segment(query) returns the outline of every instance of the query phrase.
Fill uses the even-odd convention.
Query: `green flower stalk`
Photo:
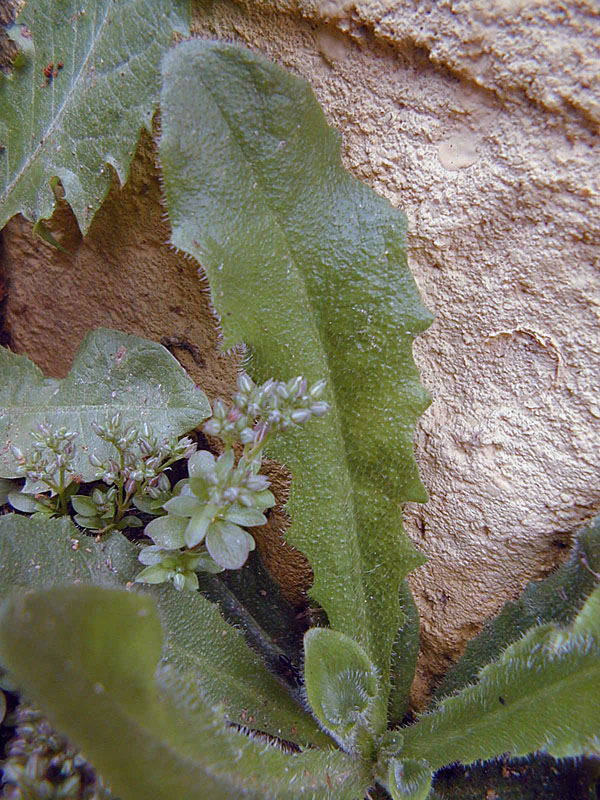
[[[175,461],[191,456],[197,446],[187,436],[178,441],[176,437],[159,442],[146,422],[139,430],[134,425],[123,426],[120,412],[116,412],[101,425],[92,421],[91,426],[98,437],[112,445],[117,453],[103,462],[95,453],[89,456],[90,463],[96,468],[95,478],[102,481],[108,488],[96,486],[91,495],[78,495],[72,498],[71,502],[76,513],[74,519],[82,527],[101,533],[133,527],[141,527],[143,523],[134,515],[129,513],[134,505],[138,510],[153,514],[162,513],[161,506],[171,494],[171,485],[166,473]]]
[[[314,417],[322,417],[328,410],[328,405],[320,399],[324,392],[325,382],[321,380],[309,388],[305,379],[299,376],[286,383],[271,379],[257,387],[246,373],[238,376],[238,389],[229,408],[221,399],[215,402],[212,416],[203,426],[203,432],[222,438],[225,444],[224,452],[217,458],[207,450],[191,453],[188,459],[189,478],[179,482],[171,498],[161,506],[168,514],[151,521],[144,531],[155,543],[142,549],[139,559],[146,567],[136,578],[137,582],[152,583],[171,581],[178,589],[198,587],[194,572],[200,570],[215,572],[242,567],[255,546],[254,537],[245,529],[267,523],[264,511],[275,504],[275,498],[269,490],[269,479],[259,473],[264,447],[271,438],[281,431],[304,424]],[[233,446],[236,441],[243,445],[243,452],[236,465]]]

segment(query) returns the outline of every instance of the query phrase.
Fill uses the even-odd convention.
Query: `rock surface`
[[[342,131],[344,163],[354,174],[408,213],[410,263],[426,303],[437,316],[433,327],[415,344],[415,357],[433,401],[416,432],[416,453],[431,502],[406,508],[407,531],[430,561],[411,578],[422,618],[422,653],[413,698],[417,707],[484,620],[516,596],[527,581],[544,576],[560,562],[573,530],[600,506],[600,335],[600,234],[596,223],[600,210],[600,9],[594,0],[448,0],[444,2],[293,0],[203,1],[194,10],[194,33],[244,43],[310,81],[331,123]],[[238,358],[219,353],[217,327],[194,266],[167,249],[168,227],[161,219],[160,195],[151,142],[143,138],[128,186],[113,190],[84,241],[68,208],[59,208],[49,227],[72,255],[66,256],[30,235],[28,223],[14,218],[4,233],[4,271],[8,281],[4,332],[15,351],[25,352],[50,374],[65,375],[85,329],[102,324],[168,343],[209,395],[231,392]],[[296,557],[292,571],[274,530],[266,546],[293,594],[310,574]]]

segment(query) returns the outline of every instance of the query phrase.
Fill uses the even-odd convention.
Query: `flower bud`
[[[262,398],[267,399],[271,397],[273,393],[275,386],[275,382],[273,378],[269,378],[260,388],[260,394]]]
[[[239,391],[247,395],[251,392],[254,387],[254,383],[246,373],[242,371],[238,376],[237,382]]]
[[[182,572],[177,572],[172,575],[172,582],[175,588],[179,591],[183,590],[185,587],[185,576]]]
[[[287,387],[289,391],[289,395],[294,398],[298,394],[298,390],[301,384],[302,380],[302,376],[297,376],[288,382]]]
[[[228,412],[227,416],[227,420],[232,423],[236,422],[242,416],[242,412],[238,408],[234,406]]]
[[[230,503],[236,502],[237,498],[238,500],[239,490],[235,487],[229,487],[223,491],[222,497],[225,502]]]
[[[322,401],[318,401],[311,404],[310,409],[311,413],[316,417],[322,417],[328,412],[330,407],[326,402]]]
[[[130,477],[126,482],[124,487],[127,494],[132,494],[136,491],[137,484],[136,480],[132,477]]]
[[[227,413],[227,407],[221,399],[218,399],[215,403],[213,409],[213,414],[214,418],[221,422],[225,420]]]
[[[213,417],[205,423],[202,427],[203,432],[209,435],[214,436],[219,434],[221,430],[221,424],[218,420]]]
[[[120,411],[118,411],[111,417],[110,422],[110,424],[113,429],[119,428],[121,424],[121,415]]]
[[[239,436],[241,443],[245,445],[254,442],[254,433],[250,427],[246,427],[240,432]]]
[[[25,462],[25,457],[20,449],[14,445],[11,445],[11,450],[14,457],[18,462],[23,463]]]
[[[260,475],[251,475],[247,477],[245,481],[245,485],[247,489],[253,492],[261,491],[268,488],[270,484],[269,480],[266,476],[258,474]]]
[[[291,421],[298,425],[302,424],[306,422],[310,419],[311,415],[311,411],[308,409],[296,409],[291,413],[290,417]]]
[[[322,396],[325,389],[327,383],[325,379],[321,379],[312,385],[309,390],[309,394],[312,399],[317,400]]]
[[[153,452],[153,448],[151,444],[147,438],[142,437],[138,441],[138,445],[141,452],[143,456],[149,456]]]

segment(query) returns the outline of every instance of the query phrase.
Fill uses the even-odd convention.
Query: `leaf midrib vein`
[[[110,16],[111,4],[107,4],[106,13],[95,37],[94,38],[96,16],[94,19],[91,28],[92,43],[86,57],[83,61],[70,87],[49,126],[41,132],[39,143],[29,155],[10,183],[7,183],[6,188],[0,199],[2,205],[12,193],[19,182],[26,174],[32,164],[46,145],[48,140],[53,134],[57,124],[64,115],[66,106],[68,112],[68,104],[74,92],[78,89],[84,73],[96,49],[97,44],[100,39],[108,18]],[[37,135],[34,129],[35,119],[32,112],[31,121],[30,139]],[[34,105],[37,88],[34,80],[32,80],[32,108]],[[74,38],[76,38],[79,26],[76,22]],[[97,12],[97,5],[94,10],[95,16]],[[54,91],[51,98],[54,103]]]

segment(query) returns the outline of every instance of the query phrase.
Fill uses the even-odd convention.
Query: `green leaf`
[[[224,620],[215,605],[196,593],[178,592],[169,586],[144,590],[157,599],[167,639],[164,654],[165,662],[176,667],[178,671],[192,671],[198,674],[201,687],[210,704],[222,704],[230,721],[300,743],[326,744],[329,740],[318,728],[314,720],[293,701],[282,684],[266,670],[261,659],[247,647],[239,630]],[[138,548],[118,533],[110,534],[98,542],[81,532],[67,518],[42,522],[13,514],[0,516],[0,601],[16,589],[31,589],[77,582],[104,585],[123,586],[139,572]]]
[[[300,693],[302,674],[299,669],[303,659],[303,638],[307,625],[306,619],[283,596],[280,585],[273,579],[263,563],[258,552],[250,552],[248,561],[242,570],[231,570],[223,572],[218,576],[200,575],[200,590],[208,599],[217,604],[224,617],[235,627],[240,629],[251,649],[260,654],[266,665],[281,679],[285,680],[296,699],[303,703],[303,697]],[[290,672],[289,664],[295,669]]]
[[[571,627],[562,629],[550,624],[531,629],[523,638],[509,646],[498,661],[487,666],[481,671],[477,685],[462,690],[458,695],[444,699],[435,710],[422,716],[417,724],[403,731],[405,736],[402,757],[426,759],[434,770],[457,760],[467,764],[506,753],[517,758],[540,750],[559,759],[597,752],[600,745],[600,588],[592,594]]]
[[[101,328],[87,334],[82,342],[69,375],[63,379],[45,378],[37,366],[26,357],[0,347],[0,373],[3,379],[0,385],[0,476],[16,477],[16,463],[8,445],[17,445],[24,452],[32,445],[31,433],[42,420],[79,433],[74,442],[77,448],[74,467],[84,481],[92,481],[97,470],[89,463],[88,454],[95,452],[103,460],[115,454],[114,448],[97,437],[89,424],[93,421],[103,424],[108,413],[121,412],[124,425],[148,422],[158,439],[174,434],[180,436],[197,426],[210,414],[210,407],[204,394],[197,388],[173,356],[162,345],[137,337]]]
[[[247,728],[268,733],[299,744],[332,745],[332,741],[318,727],[316,723],[291,697],[278,679],[266,671],[263,660],[246,645],[240,630],[224,620],[216,605],[198,593],[176,592],[169,586],[150,589],[157,601],[168,639],[164,653],[164,663],[175,667],[178,673],[196,673],[199,686],[208,702],[221,705],[228,719]]]
[[[14,489],[8,493],[8,502],[13,508],[24,513],[32,514],[45,509],[44,505],[35,499],[35,495],[26,493],[19,490]]]
[[[233,504],[224,514],[225,520],[236,524],[250,527],[255,526],[266,525],[267,519],[258,509],[245,507],[238,504]]]
[[[76,495],[71,498],[71,503],[76,513],[85,516],[96,516],[98,513],[98,509],[96,504],[91,497],[83,495]]]
[[[304,636],[305,656],[305,681],[307,697],[313,712],[322,724],[346,750],[355,750],[354,742],[361,727],[374,735],[382,733],[386,725],[385,711],[377,695],[378,685],[376,671],[369,657],[361,646],[345,635],[327,628],[312,628]]]
[[[28,37],[18,37],[24,53],[11,75],[0,77],[0,229],[18,212],[33,222],[51,217],[56,202],[51,183],[59,178],[82,231],[87,232],[94,215],[110,189],[112,167],[124,185],[142,126],[150,130],[159,90],[159,65],[162,55],[171,45],[175,34],[187,35],[189,10],[185,0],[89,0],[84,4],[70,0],[28,0],[17,22],[28,29]]]
[[[231,522],[217,521],[211,525],[206,536],[206,547],[211,556],[215,561],[226,569],[240,569],[245,563],[252,546],[247,533]]]
[[[26,594],[5,605],[0,620],[0,658],[22,683],[28,695],[36,701],[50,720],[84,750],[98,770],[123,800],[171,800],[180,796],[190,800],[229,800],[234,797],[287,800],[322,798],[353,800],[362,797],[368,781],[344,753],[320,750],[288,755],[267,742],[255,741],[225,726],[223,719],[208,707],[191,677],[178,678],[169,670],[154,675],[162,647],[160,621],[149,597],[95,587],[75,586]]]
[[[41,520],[14,514],[0,515],[0,600],[16,589],[26,589],[65,584],[78,581],[109,585],[123,585],[134,576],[139,567],[136,547],[119,534],[110,534],[98,542],[77,529],[68,518]]]
[[[9,500],[9,496],[12,491],[19,489],[19,482],[3,478],[0,478],[0,506],[5,505]]]
[[[547,622],[571,622],[596,583],[595,573],[600,573],[600,515],[578,532],[570,557],[565,563],[546,579],[529,583],[516,603],[508,602],[498,616],[488,623],[482,633],[469,643],[462,657],[446,676],[435,694],[439,699],[473,682],[482,666],[497,658],[507,645],[516,640],[534,625]]]
[[[430,793],[432,782],[432,773],[426,762],[403,759],[394,759],[390,762],[388,774],[388,787],[393,800],[427,800]]]
[[[173,497],[164,504],[163,508],[170,514],[183,518],[190,518],[192,515],[199,507],[198,499],[194,496],[186,495],[178,495],[180,496]]]
[[[184,535],[188,523],[187,519],[171,516],[163,516],[153,520],[145,527],[145,534],[151,538],[157,545],[166,550],[183,548],[185,544]]]
[[[203,541],[214,517],[219,510],[219,506],[215,504],[207,504],[205,505],[197,505],[195,510],[186,526],[184,537],[186,546],[190,548],[197,546]]]
[[[174,48],[163,61],[160,156],[174,245],[198,259],[209,276],[213,301],[222,323],[225,349],[243,341],[249,348],[249,368],[256,382],[304,374],[310,382],[327,378],[331,411],[325,418],[277,439],[268,454],[286,464],[293,474],[288,510],[293,523],[285,538],[309,559],[315,575],[311,596],[326,610],[332,627],[358,640],[377,667],[383,690],[388,682],[391,649],[400,618],[398,591],[403,576],[424,561],[402,531],[401,502],[426,499],[413,456],[413,426],[429,401],[419,382],[411,351],[413,339],[432,322],[407,268],[404,215],[344,171],[340,159],[340,136],[329,127],[307,83],[243,49],[216,42],[193,40]]]
[[[419,614],[408,583],[406,580],[401,584],[399,597],[402,614],[402,621],[395,639],[392,653],[391,666],[391,688],[388,705],[388,720],[391,727],[401,724],[409,704],[410,691],[414,677],[419,649]]]

